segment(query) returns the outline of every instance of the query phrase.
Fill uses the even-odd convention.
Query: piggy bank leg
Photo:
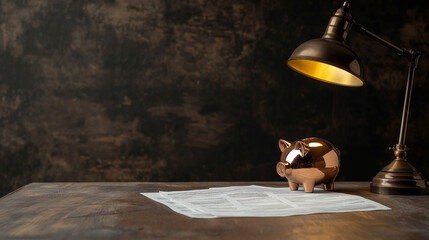
[[[298,190],[299,184],[289,181],[288,182],[290,189],[290,190],[294,191]]]
[[[324,190],[327,191],[333,191],[334,187],[334,181],[333,181],[330,183],[323,184]]]
[[[315,182],[310,181],[308,182],[309,181],[303,183],[304,191],[308,193],[312,193],[314,189],[315,183]]]

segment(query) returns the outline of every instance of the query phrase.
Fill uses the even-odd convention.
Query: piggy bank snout
[[[290,169],[290,164],[287,162],[278,162],[276,168],[277,172],[279,176],[284,177],[286,176],[288,171],[286,170]]]

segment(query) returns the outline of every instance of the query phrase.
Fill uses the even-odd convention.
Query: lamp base
[[[429,194],[429,189],[425,179],[423,177],[409,162],[402,158],[397,158],[385,167],[374,177],[372,182],[370,186],[370,191],[374,193],[390,195],[420,195]]]

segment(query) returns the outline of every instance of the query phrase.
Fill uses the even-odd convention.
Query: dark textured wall
[[[342,3],[338,1],[289,1],[280,0],[244,1],[155,0],[133,1],[117,0],[103,1],[5,0],[0,6],[0,196],[32,181],[202,181],[225,180],[280,180],[274,169],[280,155],[276,142],[280,137],[292,141],[303,137],[316,136],[330,140],[342,150],[342,164],[338,180],[369,180],[394,157],[387,148],[397,142],[407,69],[407,62],[365,37],[353,32],[349,38],[351,47],[359,53],[365,66],[367,84],[362,88],[345,88],[314,81],[295,73],[285,66],[285,62],[295,47],[304,41],[321,36],[330,17]],[[409,160],[425,174],[429,176],[429,162],[427,158],[429,111],[429,29],[427,1],[368,1],[351,1],[352,13],[358,22],[400,46],[421,48],[425,53],[416,75],[407,142],[410,147]]]

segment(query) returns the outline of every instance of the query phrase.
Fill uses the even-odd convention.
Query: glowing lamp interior
[[[289,67],[298,72],[309,77],[332,84],[353,87],[359,87],[364,84],[359,78],[352,74],[342,69],[332,65],[326,63],[303,59],[294,59],[287,62]]]

